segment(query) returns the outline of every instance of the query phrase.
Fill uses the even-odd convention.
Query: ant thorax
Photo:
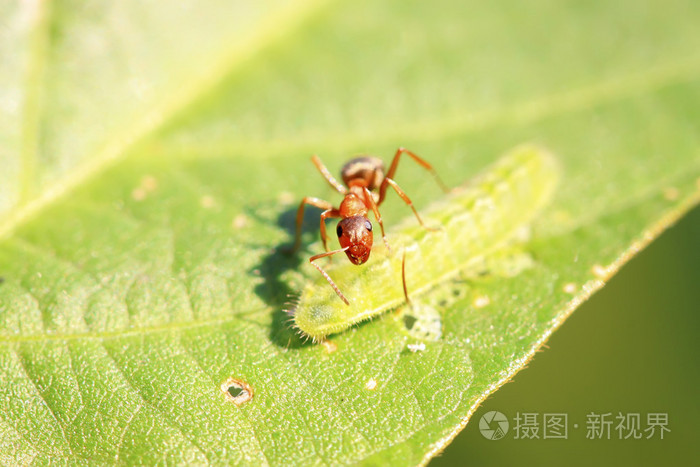
[[[340,216],[344,218],[352,216],[366,216],[368,212],[368,208],[363,187],[359,186],[352,186],[349,193],[344,198],[339,207]]]

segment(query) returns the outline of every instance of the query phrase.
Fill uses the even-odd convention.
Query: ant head
[[[372,225],[370,221],[364,216],[354,216],[343,219],[339,222],[336,229],[340,245],[343,248],[349,247],[345,252],[352,263],[358,265],[365,263],[368,259],[370,254],[373,242]]]

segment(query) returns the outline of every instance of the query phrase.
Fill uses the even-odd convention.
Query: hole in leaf
[[[438,341],[442,335],[442,321],[439,312],[431,306],[417,302],[412,304],[410,310],[406,311],[402,318],[405,329],[409,335],[419,340]]]
[[[404,321],[404,325],[406,329],[411,330],[417,321],[417,320],[418,319],[411,315],[404,315],[403,319]]]
[[[231,396],[235,398],[239,396],[245,392],[244,389],[236,386],[232,386],[228,388],[228,391]]]
[[[238,406],[240,406],[253,398],[253,388],[244,381],[234,378],[230,378],[220,385],[222,391],[228,399]]]

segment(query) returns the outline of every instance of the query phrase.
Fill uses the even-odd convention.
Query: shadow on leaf
[[[294,301],[300,292],[292,288],[282,277],[287,271],[299,269],[306,258],[303,247],[297,252],[291,252],[296,226],[296,207],[291,207],[281,212],[276,220],[262,218],[254,208],[248,209],[248,214],[262,222],[275,223],[285,231],[290,233],[290,242],[272,249],[250,272],[260,276],[264,281],[254,288],[255,293],[274,309],[270,337],[271,341],[280,347],[293,348],[301,347],[305,342],[292,327],[292,315],[284,310],[292,310]],[[318,219],[321,211],[313,207],[307,213],[302,224],[302,237],[307,237],[310,232],[318,234]]]

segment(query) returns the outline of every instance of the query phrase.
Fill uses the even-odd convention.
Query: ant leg
[[[376,203],[372,194],[367,187],[364,187],[365,196],[368,201],[378,223],[379,223],[384,242],[388,252],[390,249],[385,233],[385,231],[381,215],[380,214],[377,203]]]
[[[433,231],[437,231],[441,229],[437,228],[432,228],[425,225],[422,220],[409,197],[406,194],[398,185],[393,179],[389,178],[385,178],[384,182],[393,187],[397,193],[402,199],[412,210],[419,222],[421,226],[427,229]]]
[[[317,156],[313,154],[312,159],[313,163],[322,175],[326,180],[332,187],[343,195],[347,193],[347,189],[333,177],[329,171]]]
[[[327,244],[328,236],[327,236],[325,220],[329,218],[336,218],[341,217],[339,210],[335,209],[334,207],[323,212],[320,217],[320,231],[323,244],[326,252],[330,251]]]
[[[296,232],[295,241],[291,251],[294,252],[299,249],[301,242],[301,229],[303,221],[305,205],[311,205],[327,211],[335,209],[329,202],[313,197],[304,197],[299,206],[296,219]],[[325,226],[322,218],[321,222],[322,228],[322,233],[325,232]],[[324,245],[325,243],[325,237],[324,239]]]
[[[411,158],[424,168],[429,171],[443,191],[448,193],[450,190],[444,183],[433,168],[432,165],[414,153],[402,147],[400,147],[397,151],[393,159],[389,170],[386,175],[385,179],[380,187],[378,204],[381,204],[385,196],[388,185],[387,179],[393,179],[399,163],[400,157],[404,152],[411,157]]]
[[[325,271],[318,265],[314,261],[323,257],[330,256],[337,253],[346,251],[349,247],[327,252],[312,256],[309,260],[314,267],[322,274],[339,297],[349,306],[349,300],[344,296],[335,283]]]

